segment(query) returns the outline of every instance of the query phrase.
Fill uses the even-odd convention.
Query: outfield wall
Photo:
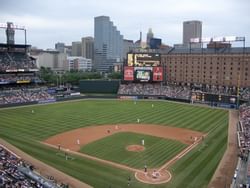
[[[172,98],[161,95],[119,95],[115,94],[111,95],[100,94],[96,95],[91,95],[77,96],[62,98],[57,98],[56,100],[52,100],[39,102],[39,101],[23,103],[5,104],[1,104],[0,107],[1,108],[15,107],[22,106],[38,104],[42,104],[67,101],[73,100],[86,99],[122,99],[133,100],[140,99],[159,100],[164,100],[180,102],[187,103],[192,103],[192,101],[190,100],[184,99]],[[205,101],[193,101],[196,103],[207,104],[205,105],[212,106],[226,108],[233,108],[236,106],[231,106],[231,104],[219,103],[213,103]],[[245,101],[240,101],[240,105],[241,104]]]
[[[81,80],[79,86],[81,94],[82,93],[111,93],[116,94],[118,91],[120,83],[120,80]]]

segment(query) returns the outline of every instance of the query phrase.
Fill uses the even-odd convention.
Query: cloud
[[[37,30],[41,29],[43,30],[50,29],[54,30],[52,29],[81,29],[85,22],[85,25],[90,26],[87,24],[90,24],[90,20],[76,19],[55,19],[51,18],[41,17],[25,14],[26,15],[18,16],[8,15],[4,15],[5,18],[3,22],[14,20],[16,25],[23,25],[27,28],[31,28]]]
[[[149,27],[151,27],[156,37],[161,37],[166,44],[182,43],[182,22],[188,20],[201,20],[203,23],[203,32],[204,36],[227,35],[242,35],[246,36],[248,46],[250,43],[250,20],[249,22],[250,13],[248,10],[250,6],[250,1],[246,0],[237,1],[233,0],[212,0],[208,1],[202,0],[181,0],[177,1],[169,0],[159,0],[155,1],[151,0],[105,0],[101,1],[97,0],[86,1],[78,0],[20,0],[0,0],[0,22],[11,21],[18,24],[27,26],[29,42],[33,45],[44,47],[54,47],[53,44],[59,41],[70,43],[70,40],[80,40],[82,36],[94,35],[94,17],[107,14],[124,36],[127,39],[137,40],[139,37],[139,32],[142,31],[144,38]]]

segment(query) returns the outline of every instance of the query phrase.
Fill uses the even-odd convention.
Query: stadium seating
[[[172,85],[167,85],[167,86],[159,84],[154,84],[146,83],[148,84],[135,83],[132,83],[128,84],[121,84],[119,89],[118,94],[122,95],[161,95],[172,98],[186,99],[190,99],[191,94],[191,90],[188,87]]]
[[[11,75],[6,74],[2,74],[1,76],[0,74],[0,84],[8,84],[21,82],[23,81],[31,83],[31,82],[35,83],[39,83],[42,82],[37,76],[29,75],[26,76],[10,74]]]
[[[162,95],[170,98],[183,99],[189,100],[191,97],[191,92],[193,91],[197,91],[218,95],[237,95],[237,88],[234,87],[230,88],[231,87],[216,86],[196,87],[192,85],[193,86],[183,86],[172,84],[165,85],[148,83],[128,83],[126,84],[121,84],[119,88],[118,93],[120,95]],[[250,88],[245,88],[240,94],[240,99],[246,100],[250,100]]]
[[[231,87],[217,86],[213,86],[215,85],[209,86],[207,85],[206,87],[202,87],[201,91],[202,90],[204,92],[212,94],[223,95],[237,95],[237,88],[235,87]]]
[[[246,101],[250,101],[250,88],[245,88],[241,93],[240,95],[242,97],[240,98]]]
[[[32,69],[36,68],[36,66],[35,61],[30,58],[32,57],[30,57],[24,53],[20,53],[16,52],[14,53],[8,52],[4,52],[0,51],[0,70],[1,72],[5,72],[7,70],[27,69]]]
[[[46,87],[44,88],[29,88],[31,89],[26,88],[18,89],[4,90],[0,91],[0,104],[5,104],[22,103],[38,101],[54,99],[54,97],[50,95],[47,91]]]
[[[0,187],[3,188],[57,188],[64,188],[68,187],[68,185],[60,183],[59,185],[55,182],[54,178],[47,179],[34,172],[34,168],[33,165],[29,164],[21,159],[13,153],[7,150],[7,149],[0,145]]]
[[[240,134],[239,132],[240,140],[240,145],[242,150],[246,150],[246,151],[250,150],[250,106],[245,104],[241,106],[240,105],[239,114],[239,118],[241,129]]]

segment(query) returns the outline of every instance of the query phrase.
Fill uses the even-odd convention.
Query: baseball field
[[[162,101],[136,101],[114,100],[82,100],[60,103],[4,109],[0,109],[0,137],[32,156],[65,173],[80,180],[94,187],[121,188],[128,187],[128,177],[131,178],[129,186],[134,188],[161,187],[173,188],[180,187],[200,188],[207,187],[227,147],[228,111],[226,110]],[[135,171],[143,171],[145,164],[150,169],[165,167],[171,175],[171,179],[166,183],[156,185],[143,183],[135,179]],[[169,165],[164,165],[181,152],[195,144],[190,150]],[[75,153],[68,152],[69,157],[67,161],[63,151],[57,148],[58,143],[63,149],[67,148]],[[127,148],[133,145],[132,150]],[[199,143],[195,141],[200,138]],[[55,146],[50,147],[48,143]]]

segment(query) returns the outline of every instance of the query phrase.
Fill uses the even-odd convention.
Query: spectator
[[[129,84],[121,84],[119,89],[118,94],[133,95],[160,95],[172,98],[187,99],[187,100],[190,99],[191,94],[191,90],[187,87],[182,86],[170,85],[165,86],[160,84],[154,84],[148,83],[144,84],[138,83],[131,83]]]
[[[39,176],[33,172],[33,166],[25,162],[13,153],[9,151],[0,145],[0,187],[7,188],[41,188],[46,184],[46,187],[54,188],[65,187],[65,185],[64,184],[58,185],[56,185],[54,178],[51,177],[51,178],[47,180],[44,177],[40,176],[37,178],[44,181],[35,181],[34,179],[30,178],[25,174],[23,172],[27,171],[28,174],[33,174],[33,177]]]
[[[12,90],[14,89],[0,91],[0,104],[4,104],[21,103],[32,102],[37,101],[54,99],[55,98],[48,93],[46,88],[30,88],[32,89],[25,88],[21,88],[23,89]]]
[[[242,151],[246,151],[250,150],[250,106],[245,104],[241,106],[240,105],[239,112],[239,123],[240,129],[239,134],[240,146]]]

